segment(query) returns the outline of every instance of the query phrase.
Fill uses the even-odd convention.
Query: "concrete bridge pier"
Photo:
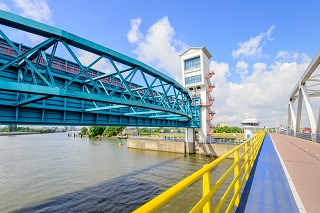
[[[186,142],[185,141],[186,147],[186,153],[195,153],[195,128],[186,128],[185,140]]]

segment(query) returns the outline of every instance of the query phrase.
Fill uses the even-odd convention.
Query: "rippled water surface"
[[[176,183],[193,172],[201,168],[203,164],[211,162],[213,158],[203,156],[132,149],[128,149],[125,143],[120,147],[117,140],[90,140],[86,138],[68,138],[66,133],[14,136],[0,136],[0,212],[97,212],[130,212]],[[197,182],[189,189],[159,211],[166,212],[179,212],[188,208],[194,203],[195,197],[201,197],[201,182]],[[225,164],[216,169],[213,173],[220,174],[224,171],[224,166],[229,165],[233,162],[228,160]]]

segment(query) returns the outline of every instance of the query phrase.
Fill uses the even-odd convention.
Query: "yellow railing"
[[[194,207],[189,212],[199,212],[202,210],[204,213],[211,212],[211,198],[232,172],[233,170],[233,179],[229,186],[220,199],[217,205],[214,206],[214,212],[220,212],[229,196],[232,191],[234,191],[231,199],[226,208],[226,212],[230,212],[234,206],[238,207],[240,200],[240,192],[245,180],[248,180],[251,169],[253,166],[257,155],[259,151],[266,133],[264,130],[257,135],[245,141],[241,144],[215,160],[209,164],[205,164],[202,168],[170,188],[144,205],[134,211],[134,213],[141,212],[154,212],[173,198],[193,183],[202,177],[203,181],[203,193],[202,197]],[[234,162],[228,169],[212,187],[210,185],[210,171],[214,168],[221,162],[233,154]],[[244,152],[239,157],[239,149],[244,146]],[[243,163],[239,169],[239,164],[242,160]]]

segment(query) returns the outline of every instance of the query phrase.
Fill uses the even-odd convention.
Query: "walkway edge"
[[[271,140],[278,156],[279,158],[284,171],[290,187],[292,193],[298,208],[300,213],[307,213],[298,193],[296,189],[289,173],[284,163],[284,162],[281,157],[273,140],[271,136],[270,134],[270,136]]]

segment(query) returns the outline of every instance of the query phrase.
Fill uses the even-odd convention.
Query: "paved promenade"
[[[281,156],[286,168],[297,191],[305,209],[309,213],[320,213],[320,144],[306,140],[290,136],[278,134],[273,133],[271,136],[276,147]],[[289,178],[289,183],[291,182]]]
[[[243,212],[252,213],[260,212],[258,213],[278,213],[287,212],[294,213],[299,212],[299,210],[292,193],[280,160],[275,149],[269,134],[267,134],[265,138],[259,154],[258,159],[255,165],[252,169],[251,174],[245,188],[241,198],[240,204],[237,210],[237,213]]]

